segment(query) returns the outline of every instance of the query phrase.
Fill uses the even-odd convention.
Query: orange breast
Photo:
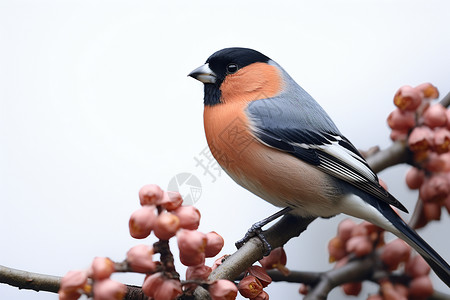
[[[299,208],[299,214],[324,216],[321,209],[325,206],[328,208],[322,211],[330,212],[330,216],[335,214],[333,204],[329,201],[331,195],[335,192],[326,175],[315,168],[302,162],[290,154],[274,149],[259,142],[251,133],[249,129],[249,121],[243,110],[246,103],[236,102],[211,106],[206,106],[204,112],[204,122],[207,141],[213,155],[222,167],[237,183],[270,203],[281,207],[290,206]],[[318,196],[317,191],[322,192]]]

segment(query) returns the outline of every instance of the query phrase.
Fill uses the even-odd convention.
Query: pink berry
[[[429,99],[437,99],[439,96],[439,92],[437,88],[430,83],[423,83],[415,87],[415,89],[419,90],[423,95],[424,98]]]
[[[133,238],[140,239],[145,238],[149,236],[154,226],[157,217],[155,211],[155,206],[151,205],[147,205],[142,207],[134,212],[132,214],[129,221],[129,228],[130,234]]]
[[[410,282],[409,287],[409,294],[412,300],[413,299],[428,299],[433,293],[434,292],[433,285],[430,278],[427,276],[422,276],[420,277],[415,278]]]
[[[416,277],[425,276],[429,274],[431,269],[430,267],[423,258],[419,255],[415,255],[408,260],[405,266],[405,273],[414,278]]]
[[[263,288],[262,284],[260,282],[255,276],[249,275],[247,276],[246,276],[239,282],[238,287],[239,292],[243,297],[253,299],[251,298],[255,298],[258,294],[262,292]]]
[[[78,290],[83,290],[84,288],[87,284],[88,275],[87,271],[83,270],[74,270],[67,272],[61,280],[60,287],[60,291],[65,291],[66,293],[75,292],[80,291]]]
[[[390,134],[390,139],[393,141],[405,141],[407,140],[409,131],[407,130],[392,130]]]
[[[412,128],[416,125],[415,113],[411,111],[403,111],[397,108],[388,115],[387,121],[390,128],[394,130],[405,131],[406,131]]]
[[[133,247],[127,252],[127,256],[126,260],[131,270],[135,272],[142,273],[150,273],[155,271],[156,265],[152,258],[154,252],[152,247],[147,245],[138,245]]]
[[[228,300],[235,299],[237,296],[238,289],[234,283],[230,281],[221,279],[223,280],[218,280],[209,286],[208,290],[212,299],[213,300]]]
[[[205,248],[207,240],[206,235],[200,232],[192,230],[180,230],[177,234],[178,247],[180,251],[180,259],[183,264],[187,266],[191,266],[200,264],[204,263],[205,257]]]
[[[418,169],[414,167],[411,167],[408,171],[406,175],[406,184],[407,184],[409,188],[414,190],[420,188],[420,187],[423,183],[425,178],[425,172],[422,170]]]
[[[339,223],[338,228],[338,237],[344,242],[345,242],[349,239],[350,239],[352,231],[357,225],[353,220],[349,219],[345,219]]]
[[[213,257],[215,256],[220,252],[224,245],[224,240],[220,235],[213,231],[206,234],[207,242],[206,241],[205,253],[206,257]]]
[[[253,300],[269,300],[269,296],[264,290],[260,293],[255,297],[251,299]]]
[[[179,218],[175,215],[171,213],[167,212],[161,212],[163,213],[159,214],[156,220],[154,227],[154,233],[159,239],[164,240],[168,240],[176,234],[180,227],[180,222]]]
[[[146,205],[156,205],[163,197],[163,191],[158,185],[152,184],[147,184],[149,185],[144,185],[139,191],[140,204],[143,206]]]
[[[58,292],[58,296],[59,300],[76,300],[80,298],[81,296],[81,294],[79,292],[75,291],[69,291],[61,290],[61,288]]]
[[[450,147],[450,131],[446,128],[437,128],[435,129],[434,138],[434,150],[438,153],[445,153],[449,151]]]
[[[423,207],[423,211],[425,218],[427,221],[440,220],[441,216],[441,205],[438,203],[430,202],[426,202],[428,203],[424,203]]]
[[[287,258],[286,253],[283,247],[279,247],[273,250],[272,250],[270,254],[259,261],[262,267],[266,269],[266,270],[273,269],[278,269],[283,275],[287,276],[290,272],[285,266],[287,262]]]
[[[95,257],[92,263],[89,271],[90,275],[90,277],[94,279],[95,280],[100,280],[104,279],[109,278],[111,274],[115,271],[115,265],[113,261],[111,259],[103,257]]]
[[[180,227],[185,229],[194,230],[198,229],[200,221],[201,216],[199,211],[196,207],[192,206],[181,206],[172,211],[173,215],[174,214],[179,218],[180,222]]]
[[[259,266],[255,265],[252,265],[247,271],[250,275],[254,276],[259,280],[263,287],[267,287],[272,281],[272,279],[267,273],[265,269]]]
[[[165,278],[162,273],[155,273],[146,277],[142,286],[142,290],[144,294],[150,297],[155,300],[171,300],[175,299],[182,294],[181,284],[179,280]]]
[[[126,286],[122,283],[109,279],[103,279],[105,280],[96,281],[94,285],[93,292],[94,290],[94,295],[93,300],[119,300],[123,299],[127,291]]]
[[[432,128],[445,126],[447,122],[447,119],[446,108],[441,105],[441,104],[438,103],[431,106],[424,112],[423,117],[424,124]]]
[[[358,296],[362,289],[362,283],[360,282],[350,282],[352,283],[348,283],[341,285],[341,287],[346,295],[353,296]]]
[[[382,251],[381,255],[381,259],[390,270],[394,270],[398,268],[399,264],[408,260],[411,252],[411,248],[403,241],[399,239],[396,239],[385,245]]]
[[[165,210],[172,211],[182,206],[183,200],[180,193],[178,192],[164,192],[163,198],[161,200],[158,204],[162,206]]]
[[[194,266],[189,266],[186,271],[186,279],[189,280],[205,280],[205,282],[212,271],[212,268],[208,266],[204,265],[198,265]]]
[[[450,187],[449,178],[445,174],[439,173],[440,174],[435,174],[429,178],[426,179],[422,185],[419,190],[419,194],[424,202],[440,202],[444,200],[450,193]]]
[[[414,128],[409,136],[408,141],[408,145],[412,152],[424,151],[428,150],[432,147],[433,143],[433,139],[434,133],[429,127],[421,126],[420,127],[416,127]]]
[[[346,251],[354,253],[357,257],[361,257],[366,255],[370,253],[373,249],[373,245],[371,241],[369,240],[368,236],[354,236],[347,241],[346,246]]]
[[[403,110],[407,110],[414,111],[421,104],[422,100],[422,95],[419,90],[412,88],[411,86],[405,85],[400,88],[396,93],[394,97],[394,103],[399,109]]]
[[[329,260],[330,263],[334,262],[338,260],[339,260],[347,255],[347,252],[345,248],[345,242],[338,236],[331,239],[328,244]]]

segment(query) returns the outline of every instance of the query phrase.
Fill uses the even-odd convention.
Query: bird
[[[418,252],[446,285],[450,287],[450,265],[411,228],[402,219],[391,206],[407,212],[406,208],[392,195],[380,185],[378,177],[355,147],[339,130],[324,109],[276,62],[260,52],[249,48],[233,47],[220,50],[212,54],[203,64],[187,75],[204,83],[204,108],[203,117],[206,140],[213,156],[228,175],[238,184],[261,198],[278,207],[285,208],[281,212],[310,218],[317,217],[328,218],[342,213],[368,221],[392,233],[403,240]]]

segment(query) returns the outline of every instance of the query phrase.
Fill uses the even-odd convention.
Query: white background
[[[238,186],[223,173],[214,183],[193,160],[206,146],[202,121],[202,84],[185,76],[215,51],[225,47],[242,46],[257,49],[277,61],[327,110],[343,133],[359,148],[366,149],[373,145],[390,146],[385,118],[393,108],[392,99],[396,89],[405,84],[415,85],[428,81],[437,86],[443,95],[450,91],[450,36],[449,31],[450,5],[447,1],[121,1],[23,1],[1,0],[0,5],[0,264],[19,269],[61,276],[71,269],[86,268],[94,256],[107,256],[121,261],[129,247],[141,243],[128,236],[128,217],[138,206],[137,192],[144,183],[156,183],[165,188],[172,177],[181,172],[191,172],[199,178],[203,187],[201,198],[196,204],[203,216],[200,231],[218,231],[227,240],[222,254],[234,252],[234,242],[241,237],[252,223],[277,210]],[[330,268],[326,247],[341,217],[314,222],[304,234],[287,245],[288,265],[291,269],[322,271]],[[448,234],[449,218],[445,211],[444,222],[432,224],[420,232],[446,260],[450,261]],[[404,187],[404,166],[380,174],[394,194],[412,211],[415,195]],[[0,298],[5,299],[57,299],[55,294],[20,290],[0,284]],[[298,285],[273,283],[267,290],[274,299],[297,298]],[[141,284],[142,276],[118,276],[127,283]],[[364,299],[377,286],[367,285],[359,299]],[[448,292],[448,288],[433,276],[437,289]],[[343,297],[338,289],[332,298]]]

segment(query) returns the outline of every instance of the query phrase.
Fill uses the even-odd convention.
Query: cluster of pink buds
[[[266,270],[277,269],[285,275],[288,276],[289,270],[285,267],[287,259],[286,254],[283,248],[280,247],[273,250],[270,254],[258,262],[262,265],[261,266],[255,265],[251,266],[245,273],[243,279],[239,282],[238,287],[239,292],[243,297],[254,300],[269,300],[269,295],[262,289],[269,285],[272,281]]]
[[[59,293],[59,300],[74,300],[79,298],[83,294],[91,296],[96,300],[118,300],[123,299],[127,291],[126,286],[122,283],[110,279],[111,274],[115,272],[115,263],[108,258],[100,257],[96,257],[88,270],[80,270],[70,271],[65,275],[61,281]]]
[[[212,268],[205,265],[205,258],[216,256],[221,250],[224,244],[223,238],[215,232],[203,233],[197,231],[200,221],[200,212],[194,206],[182,206],[183,199],[179,193],[163,191],[158,185],[146,185],[139,190],[140,208],[133,212],[129,220],[129,230],[132,237],[139,239],[147,238],[152,232],[159,240],[151,245],[142,244],[133,247],[127,252],[125,261],[118,263],[114,262],[108,258],[95,258],[90,268],[83,271],[71,271],[62,279],[59,294],[60,300],[68,300],[77,299],[83,294],[92,297],[96,300],[117,299],[123,299],[127,291],[127,287],[123,284],[109,279],[114,272],[133,272],[145,274],[145,278],[142,286],[143,293],[154,300],[168,300],[175,299],[185,293],[190,293],[199,285],[207,287],[213,300],[222,300],[235,299],[238,289],[234,283],[226,280],[207,281]],[[174,259],[170,249],[168,240],[176,236],[181,263],[187,266],[186,281],[182,282],[179,275],[175,270]],[[154,254],[160,254],[159,260],[154,260]]]
[[[444,205],[450,214],[450,111],[438,103],[431,104],[431,100],[438,98],[439,93],[435,86],[425,83],[416,87],[404,86],[398,90],[394,97],[394,104],[398,107],[388,116],[388,124],[392,129],[391,136],[392,140],[405,140],[413,156],[413,167],[407,172],[406,183],[410,189],[419,189],[419,194],[423,204],[423,208],[420,221],[417,227],[425,226],[430,220],[439,220],[441,216],[441,209]]]
[[[372,300],[385,299],[427,299],[433,291],[433,287],[429,278],[430,268],[423,258],[419,255],[412,256],[410,246],[400,239],[396,239],[386,244],[384,238],[382,229],[366,221],[358,224],[350,219],[345,219],[338,226],[337,236],[330,240],[328,247],[330,258],[330,262],[337,262],[335,267],[337,268],[346,264],[350,257],[362,257],[368,255],[377,249],[377,256],[383,264],[382,268],[386,276],[379,280],[380,288],[379,294],[372,295],[368,298]],[[361,282],[352,282],[340,285],[345,294],[356,296],[361,292],[362,286]],[[403,275],[409,280],[396,282],[391,282],[389,275],[395,270],[403,270]],[[303,291],[307,291],[304,286]]]

